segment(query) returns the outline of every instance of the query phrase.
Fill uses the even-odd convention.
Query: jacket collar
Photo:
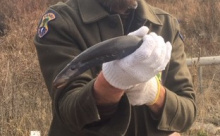
[[[78,3],[79,11],[81,15],[81,17],[84,23],[91,23],[101,19],[109,15],[110,14],[106,11],[104,9],[98,2],[97,0],[78,0]]]
[[[145,0],[139,0],[138,3],[138,8],[136,10],[137,15],[144,20],[147,20],[154,24],[158,25],[162,25],[161,21],[160,20],[150,5],[148,3],[147,4]]]
[[[81,15],[81,17],[84,23],[91,23],[101,19],[107,16],[109,16],[109,13],[99,4],[97,0],[78,0],[79,11]],[[148,20],[153,23],[158,25],[162,25],[161,21],[160,20],[152,9],[152,7],[143,0],[139,0],[138,3],[138,9],[137,7],[136,12],[142,19],[147,20]]]

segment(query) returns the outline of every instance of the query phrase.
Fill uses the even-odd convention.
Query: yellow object
[[[155,76],[156,79],[157,80],[158,90],[156,96],[154,100],[152,103],[150,103],[149,105],[152,105],[156,103],[159,97],[160,94],[160,90],[161,90],[161,83],[160,83],[160,78],[158,76]],[[161,74],[160,74],[161,75]],[[160,77],[161,77],[161,76]]]

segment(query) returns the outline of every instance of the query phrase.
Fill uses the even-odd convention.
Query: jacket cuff
[[[100,119],[100,118],[96,104],[95,98],[93,96],[93,87],[95,80],[92,80],[81,90],[76,93],[78,94],[74,94],[75,96],[75,102],[73,102],[73,104],[75,108],[72,108],[72,113],[75,115],[71,115],[74,117],[75,122],[79,128],[83,128],[86,125],[93,122],[101,120]],[[69,98],[70,99],[74,97]]]
[[[177,97],[175,93],[167,89],[166,90],[166,95],[165,102],[161,117],[159,121],[158,128],[160,130],[171,131],[175,131],[172,127],[173,120],[174,120],[177,113],[178,107],[178,101]]]
[[[111,134],[113,136],[118,136],[125,135],[125,134],[127,131],[128,127],[130,123],[131,111],[131,107],[129,103],[128,99],[126,95],[123,95],[123,96],[118,104],[117,110],[115,112],[108,121],[105,121],[105,123],[101,125],[88,125],[88,126],[84,128],[85,135],[90,135],[94,134],[94,130],[96,134],[101,135]]]

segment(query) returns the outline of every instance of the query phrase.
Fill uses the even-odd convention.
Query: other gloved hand
[[[131,105],[145,105],[143,104],[149,105],[153,105],[158,100],[160,93],[161,87],[160,78],[159,80],[158,76],[156,76],[145,82],[138,84],[137,84],[131,88],[127,90],[126,91],[127,96]]]
[[[141,83],[146,82],[157,74],[161,71],[164,70],[171,57],[171,50],[172,48],[170,43],[169,42],[165,43],[163,38],[154,33],[147,34],[149,29],[145,27],[141,27],[141,28],[134,32],[130,33],[130,35],[134,35],[143,36],[143,42],[141,46],[134,52],[128,56],[120,60],[111,61],[111,62],[104,63],[102,68],[104,76],[109,83],[113,86],[117,88],[125,90],[130,88],[137,84]]]

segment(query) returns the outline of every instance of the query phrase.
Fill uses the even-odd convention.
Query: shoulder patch
[[[48,24],[48,23],[56,18],[55,14],[50,12],[48,13],[47,13],[44,15],[43,16],[39,25],[38,30],[38,35],[41,39],[46,33],[47,35],[48,29],[49,31]]]

